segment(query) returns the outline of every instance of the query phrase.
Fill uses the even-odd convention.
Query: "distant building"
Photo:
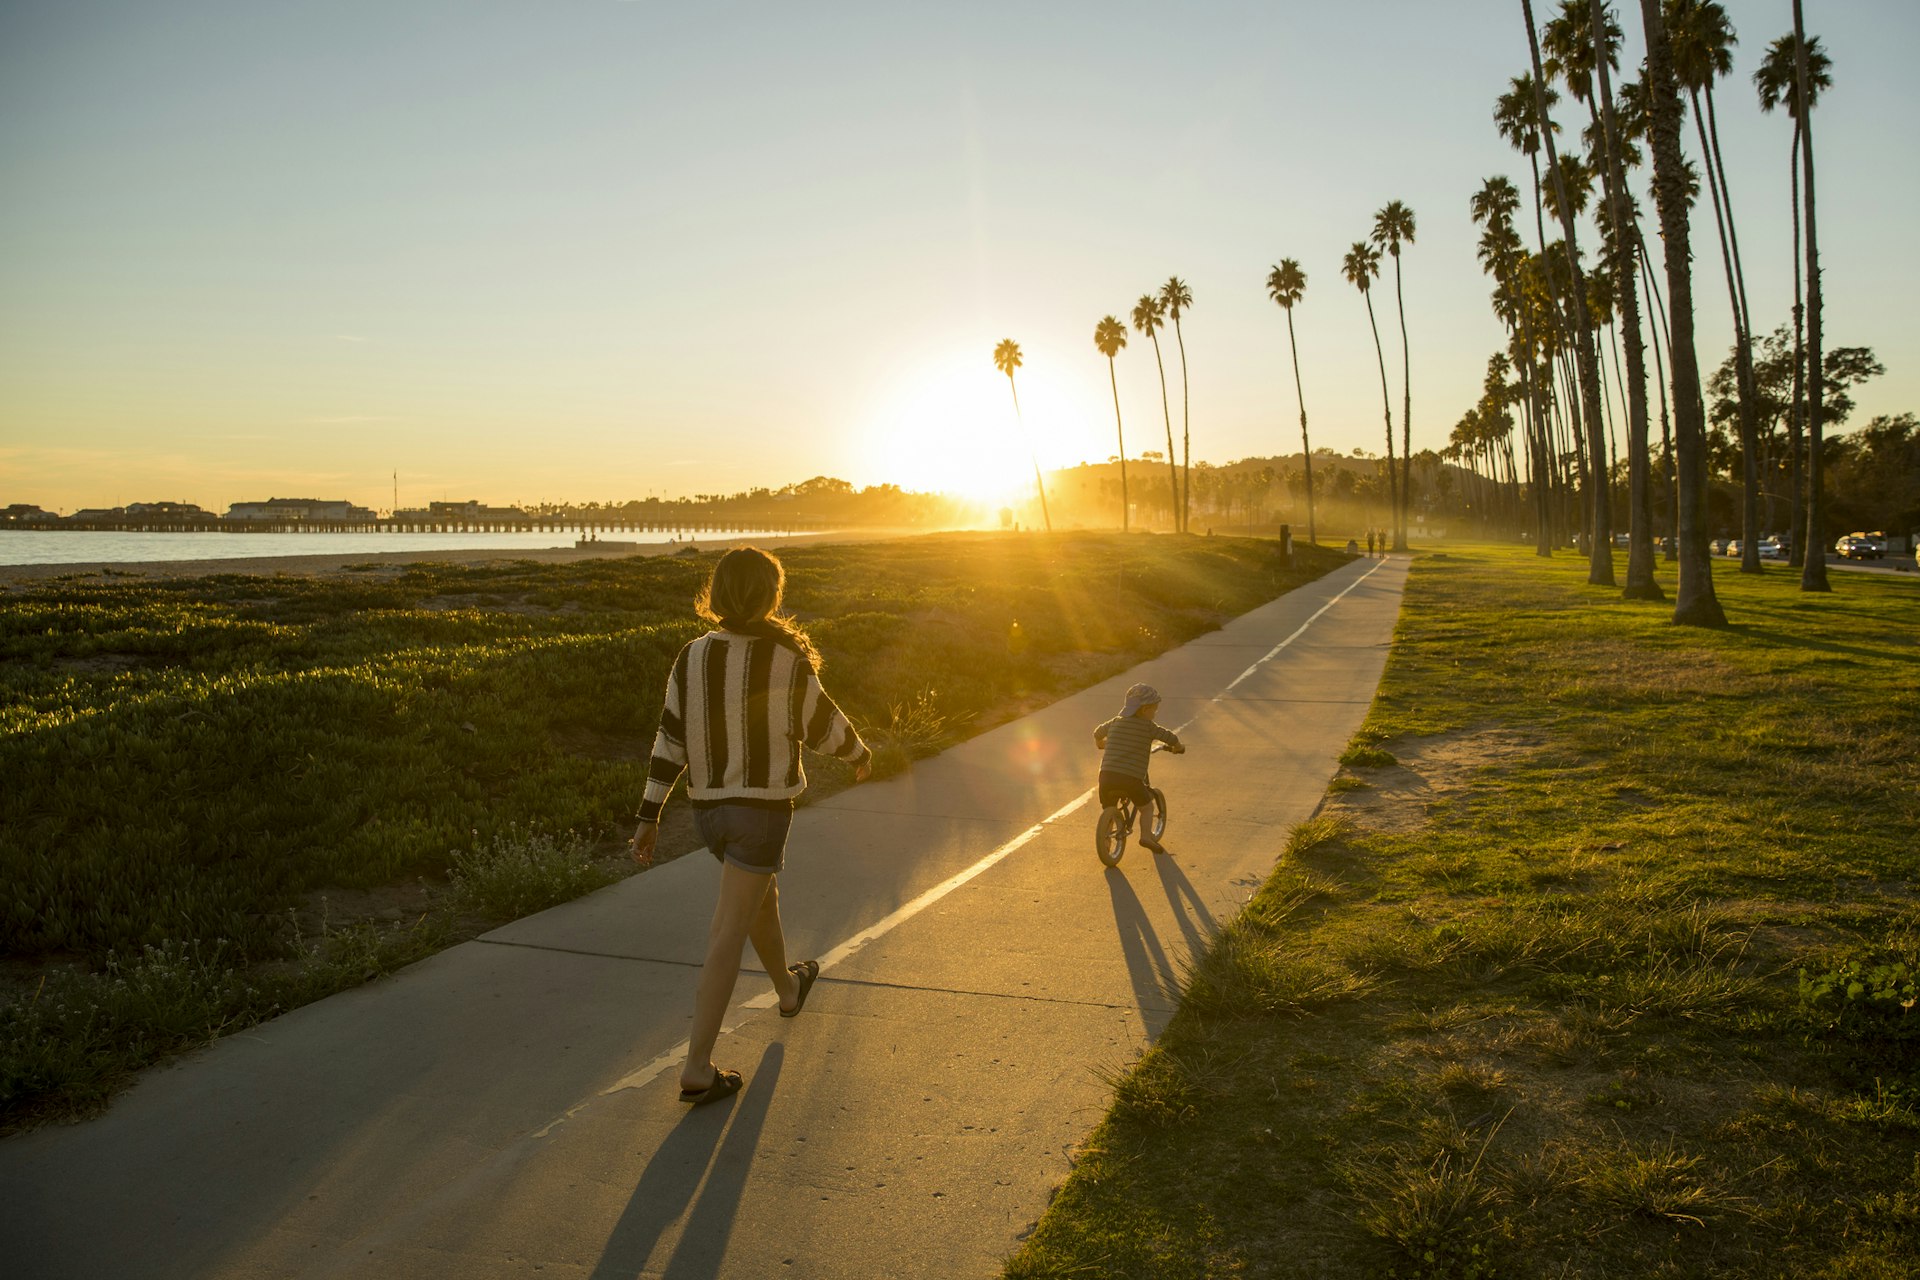
[[[59,519],[56,515],[43,509],[36,505],[15,503],[0,510],[0,524],[12,525],[42,523]]]
[[[455,519],[526,519],[526,513],[519,508],[486,506],[478,500],[470,500],[463,502],[431,502],[427,513],[430,518]]]
[[[196,504],[179,502],[162,501],[158,502],[129,504],[124,508],[126,515],[166,519],[191,519],[207,517],[212,514]]]
[[[398,509],[392,514],[397,521],[422,523],[494,520],[501,521],[523,521],[531,518],[525,510],[515,507],[496,507],[485,505],[476,499],[462,502],[437,501],[424,508]]]
[[[271,498],[264,502],[246,502],[231,504],[225,518],[234,521],[280,521],[353,522],[374,520],[374,511],[343,500],[326,500],[301,498],[289,499]]]
[[[113,508],[89,508],[77,510],[65,518],[68,522],[81,523],[115,521],[122,519],[125,514],[125,509],[121,507]]]

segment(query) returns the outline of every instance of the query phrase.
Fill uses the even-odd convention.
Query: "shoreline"
[[[132,577],[160,579],[203,577],[234,574],[256,576],[338,576],[363,573],[368,565],[379,571],[399,571],[409,565],[432,562],[462,565],[523,562],[566,564],[587,560],[661,556],[753,545],[765,546],[768,550],[835,542],[863,542],[962,530],[888,529],[786,535],[768,538],[718,536],[701,542],[650,542],[631,547],[482,548],[344,552],[152,561],[117,561],[0,565],[0,587],[27,585],[58,579]]]

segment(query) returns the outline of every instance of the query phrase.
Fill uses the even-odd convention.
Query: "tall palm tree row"
[[[1682,103],[1660,0],[1640,0],[1647,50],[1645,84],[1654,168],[1654,188],[1663,244],[1671,341],[1670,351],[1677,463],[1678,537],[1678,582],[1673,619],[1678,624],[1719,627],[1727,622],[1713,587],[1710,553],[1705,526],[1707,485],[1705,418],[1693,329],[1693,310],[1689,255],[1690,192],[1681,140]]]
[[[1124,436],[1114,363],[1118,353],[1125,347],[1127,342],[1125,326],[1114,316],[1108,315],[1097,323],[1094,335],[1095,347],[1109,360],[1110,378],[1114,401],[1121,488],[1122,530],[1128,532],[1130,525],[1130,502],[1128,490]]]
[[[1153,342],[1163,401],[1163,415],[1166,424],[1167,446],[1167,457],[1170,470],[1171,502],[1175,528],[1179,529],[1180,503],[1179,474],[1174,452],[1170,413],[1163,360],[1156,332],[1164,325],[1164,308],[1160,299],[1152,294],[1143,294],[1131,311],[1131,320],[1135,330],[1149,336]]]
[[[1509,358],[1519,377],[1519,400],[1525,413],[1529,482],[1533,497],[1535,554],[1550,558],[1553,542],[1551,511],[1549,445],[1545,435],[1546,416],[1540,391],[1542,342],[1536,335],[1534,297],[1525,287],[1523,272],[1527,259],[1512,221],[1519,204],[1519,193],[1504,175],[1487,179],[1469,203],[1472,220],[1484,228],[1477,251],[1483,269],[1495,279],[1493,306],[1509,335]]]
[[[1556,264],[1564,255],[1550,254],[1545,229],[1546,194],[1541,176],[1540,157],[1544,135],[1559,128],[1549,113],[1560,97],[1549,85],[1537,84],[1532,74],[1510,78],[1509,89],[1496,100],[1493,123],[1504,140],[1527,157],[1532,174],[1533,210],[1538,258],[1526,272],[1534,284],[1549,285],[1553,280]],[[1543,402],[1550,410],[1550,417],[1543,421],[1543,429],[1553,434],[1563,422],[1562,397],[1571,400],[1576,393],[1566,385],[1575,382],[1567,366],[1572,349],[1571,330],[1574,322],[1566,306],[1564,291],[1548,288],[1541,297],[1554,302],[1554,309],[1542,314],[1543,329],[1536,336],[1548,358],[1544,371]],[[1571,482],[1568,451],[1550,444],[1547,451],[1548,483],[1558,490],[1562,505],[1568,501]],[[1571,461],[1584,471],[1583,455],[1574,450]]]
[[[1286,313],[1299,414],[1309,522],[1308,543],[1314,545],[1316,540],[1312,467],[1312,452],[1308,436],[1308,418],[1305,408],[1294,329],[1293,309],[1302,299],[1307,278],[1296,259],[1286,258],[1271,270],[1267,278],[1269,295]]]
[[[1403,346],[1403,391],[1402,456],[1405,477],[1399,487],[1399,507],[1395,529],[1394,550],[1406,550],[1412,482],[1410,427],[1410,364],[1401,271],[1401,246],[1414,244],[1416,228],[1415,217],[1411,209],[1400,200],[1393,200],[1376,213],[1371,235],[1372,243],[1390,254],[1394,261],[1396,296]]]
[[[1540,130],[1563,233],[1565,258],[1575,305],[1570,314],[1576,348],[1580,407],[1589,457],[1589,584],[1614,586],[1609,488],[1606,479],[1605,446],[1597,356],[1592,328],[1582,306],[1587,292],[1579,259],[1573,209],[1567,176],[1559,161],[1543,90],[1545,78],[1531,0],[1521,1],[1534,72],[1537,111],[1547,126]]]
[[[1543,39],[1572,98],[1588,104],[1604,196],[1599,218],[1612,270],[1595,272],[1595,280],[1603,280],[1608,321],[1617,317],[1624,344],[1624,360],[1615,360],[1625,365],[1623,396],[1627,418],[1629,482],[1629,559],[1625,594],[1627,598],[1662,600],[1666,597],[1654,578],[1648,451],[1649,420],[1643,333],[1638,299],[1636,247],[1631,194],[1626,185],[1625,141],[1614,102],[1610,77],[1618,65],[1622,32],[1601,0],[1566,0],[1559,15],[1549,24]]]
[[[1344,277],[1360,291],[1365,301],[1376,350],[1383,395],[1389,510],[1394,511],[1398,506],[1397,488],[1398,474],[1395,466],[1390,394],[1383,354],[1371,300],[1371,284],[1380,272],[1379,253],[1365,240],[1354,244],[1343,260]]]
[[[1176,276],[1169,278],[1160,288],[1159,299],[1167,316],[1173,321],[1179,348],[1183,388],[1182,481],[1178,513],[1178,528],[1183,532],[1188,530],[1190,502],[1190,405],[1187,376],[1187,365],[1180,322],[1183,312],[1193,305],[1192,295],[1185,283]]]
[[[1793,306],[1794,345],[1791,402],[1789,416],[1790,486],[1792,500],[1790,566],[1803,568],[1806,548],[1803,459],[1805,349],[1799,154],[1802,107],[1799,89],[1800,48],[1797,36],[1791,33],[1774,40],[1754,78],[1762,110],[1769,113],[1777,106],[1784,106],[1793,123],[1789,158],[1792,224]],[[1806,48],[1808,106],[1817,105],[1820,93],[1831,85],[1831,63],[1815,36]]]
[[[996,368],[1008,377],[1017,419],[1024,437],[1024,421],[1020,409],[1015,381],[1015,371],[1022,366],[1022,356],[1018,343],[1009,337],[997,344],[993,353],[993,360]],[[1050,515],[1048,511],[1045,491],[1036,451],[1029,440],[1037,489],[1046,531],[1051,532]]]

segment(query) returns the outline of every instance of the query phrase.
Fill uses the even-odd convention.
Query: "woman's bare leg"
[[[771,979],[783,1009],[791,1009],[797,1000],[798,984],[787,967],[784,939],[779,908],[779,894],[776,875],[767,876],[768,886],[750,929],[749,938],[763,967]]]
[[[703,1090],[713,1083],[714,1071],[711,1055],[736,983],[744,945],[757,924],[773,881],[772,875],[745,871],[731,864],[723,863],[720,891],[710,931],[709,944],[698,981],[688,1055],[679,1080],[683,1090]]]

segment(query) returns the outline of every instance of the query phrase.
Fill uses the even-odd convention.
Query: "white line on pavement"
[[[1320,617],[1385,564],[1384,559],[1356,580],[1318,610],[1294,632],[1246,669],[1218,694],[1211,701],[1218,701],[1258,670],[1258,668],[1276,656],[1307,630]]]

